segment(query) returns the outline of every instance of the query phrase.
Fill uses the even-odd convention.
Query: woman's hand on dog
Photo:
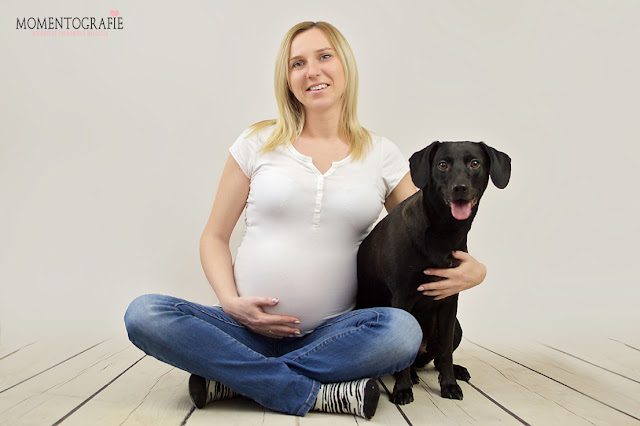
[[[263,307],[274,306],[280,301],[276,298],[266,297],[235,297],[226,300],[222,307],[225,312],[245,327],[258,334],[271,338],[297,337],[300,333],[300,330],[291,326],[300,323],[299,319],[294,317],[289,316],[269,314],[264,311]]]
[[[469,254],[463,251],[456,251],[452,253],[454,258],[461,260],[460,266],[453,268],[431,268],[425,272],[425,275],[442,277],[444,280],[422,284],[418,289],[425,295],[430,296],[435,296],[434,300],[440,300],[452,295],[473,287],[483,282],[486,276],[486,269],[485,265],[479,262]]]

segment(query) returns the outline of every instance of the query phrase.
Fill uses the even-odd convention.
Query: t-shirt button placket
[[[317,184],[316,203],[314,213],[313,225],[313,229],[319,229],[319,223],[321,210],[321,206],[323,193],[324,180],[323,176],[319,176]]]

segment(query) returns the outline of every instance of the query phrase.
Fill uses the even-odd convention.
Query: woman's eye
[[[321,59],[327,59],[331,57],[333,55],[329,54],[323,54],[321,57]]]
[[[472,160],[470,163],[470,167],[474,169],[478,168],[480,166],[480,162],[477,160]]]
[[[444,161],[442,161],[438,163],[438,168],[441,170],[446,170],[448,167],[447,163]]]
[[[298,62],[294,62],[292,66],[292,68],[294,68],[298,67],[302,65],[302,62],[300,61],[296,61]]]

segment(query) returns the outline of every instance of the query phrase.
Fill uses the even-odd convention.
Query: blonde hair
[[[275,93],[278,106],[278,118],[259,122],[251,126],[251,135],[275,124],[275,128],[260,152],[265,153],[274,149],[282,144],[290,144],[301,134],[305,121],[305,113],[304,108],[289,88],[288,75],[290,49],[293,38],[297,35],[312,28],[318,28],[327,36],[343,66],[345,74],[345,86],[342,111],[339,127],[339,135],[349,143],[351,150],[351,157],[355,160],[365,155],[371,143],[371,136],[368,130],[360,125],[357,114],[358,75],[354,54],[344,36],[335,27],[328,23],[320,21],[316,22],[308,21],[297,24],[288,31],[280,46],[276,61],[275,72]]]

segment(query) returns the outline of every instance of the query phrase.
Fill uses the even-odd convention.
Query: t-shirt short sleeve
[[[255,161],[257,157],[257,153],[255,137],[249,137],[250,129],[247,129],[239,136],[229,149],[230,153],[236,161],[246,176],[251,179],[254,171]]]
[[[386,191],[385,195],[385,199],[391,194],[400,181],[409,171],[409,164],[397,146],[392,142],[385,138],[382,138],[382,179],[384,183]]]

